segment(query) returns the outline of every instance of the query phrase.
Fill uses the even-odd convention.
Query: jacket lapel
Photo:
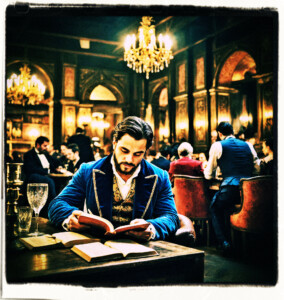
[[[104,164],[98,169],[93,169],[92,174],[93,180],[95,204],[97,209],[100,216],[111,220],[112,216],[112,210],[113,188],[113,175],[112,168],[110,163],[107,159]]]
[[[143,160],[141,163],[141,170],[137,178],[136,183],[136,190],[135,197],[133,214],[133,218],[145,218],[146,213],[149,213],[152,209],[151,203],[156,187],[158,177],[151,169],[151,171],[147,168],[146,164]]]
[[[35,150],[35,148],[33,148],[33,156],[35,160],[35,164],[42,167],[42,165],[37,153]]]

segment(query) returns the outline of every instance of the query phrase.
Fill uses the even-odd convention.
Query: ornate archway
[[[246,50],[237,50],[228,54],[220,65],[215,75],[214,86],[216,87],[210,90],[211,98],[211,111],[214,110],[214,103],[216,108],[216,121],[211,117],[211,129],[214,130],[219,122],[224,121],[232,122],[235,134],[245,132],[247,137],[253,135],[257,132],[257,82],[254,77],[257,73],[257,66],[253,57]]]

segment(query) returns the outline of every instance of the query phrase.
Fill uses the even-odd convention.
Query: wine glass
[[[34,210],[36,219],[36,230],[34,233],[30,233],[29,236],[37,236],[45,234],[38,231],[38,219],[39,213],[42,208],[45,204],[48,196],[48,184],[46,183],[31,183],[27,185],[27,193],[28,201],[33,210]]]

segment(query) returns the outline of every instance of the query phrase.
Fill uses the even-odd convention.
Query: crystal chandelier
[[[8,103],[12,104],[33,105],[41,104],[40,103],[44,98],[45,91],[46,89],[43,83],[34,75],[30,75],[30,70],[26,64],[20,68],[21,74],[17,76],[16,74],[12,74],[10,78],[7,81],[7,95]]]
[[[125,43],[124,61],[127,61],[127,66],[132,69],[139,73],[146,73],[146,78],[149,79],[149,73],[158,72],[164,69],[165,65],[167,68],[172,58],[173,60],[172,50],[171,52],[172,42],[168,35],[163,36],[161,33],[158,37],[158,46],[156,45],[155,26],[151,24],[153,18],[145,15],[142,19],[141,25],[138,30],[138,47],[136,47],[136,38],[135,34],[127,35]]]

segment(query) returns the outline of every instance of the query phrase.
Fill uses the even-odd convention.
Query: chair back
[[[241,195],[241,206],[240,211],[230,216],[231,226],[235,229],[246,231],[254,233],[258,233],[267,232],[271,230],[273,225],[273,176],[257,176],[252,178],[241,179],[240,183]]]
[[[173,189],[175,202],[177,209],[178,213],[186,216],[193,219],[209,219],[209,204],[208,200],[207,191],[204,178],[199,176],[179,175],[174,175],[174,185]]]

